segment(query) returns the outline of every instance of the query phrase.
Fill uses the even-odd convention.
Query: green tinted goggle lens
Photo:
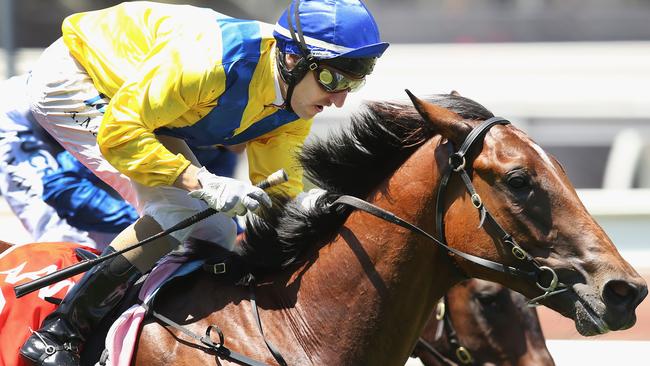
[[[360,79],[351,78],[335,70],[322,67],[316,70],[318,78],[318,81],[326,91],[331,93],[349,90],[350,92],[354,92],[360,89],[365,83],[365,78],[358,78]]]

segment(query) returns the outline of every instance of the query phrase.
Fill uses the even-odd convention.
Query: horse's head
[[[577,195],[564,170],[554,157],[546,153],[526,134],[503,120],[491,119],[493,123],[486,127],[483,120],[468,120],[445,108],[420,100],[409,93],[418,111],[424,119],[430,121],[448,142],[440,145],[435,152],[445,166],[451,164],[458,169],[452,173],[447,189],[442,190],[439,198],[443,220],[440,228],[450,246],[459,250],[509,267],[484,267],[458,257],[454,257],[461,271],[470,276],[488,279],[499,282],[522,293],[530,298],[540,297],[539,302],[574,320],[578,331],[585,336],[630,328],[636,322],[635,309],[647,294],[647,285],[634,269],[622,258],[609,238],[587,211]],[[467,153],[447,159],[452,151],[462,150],[465,144]],[[473,188],[477,193],[473,196],[469,193]],[[477,129],[485,129],[477,135]]]
[[[496,283],[477,279],[470,279],[452,287],[438,304],[419,341],[414,352],[426,366],[444,364],[441,359],[443,357],[460,364],[464,363],[477,365],[492,364],[516,366],[535,365],[555,365],[548,351],[535,310],[526,306],[526,300],[523,296]],[[428,350],[430,344],[436,351]]]

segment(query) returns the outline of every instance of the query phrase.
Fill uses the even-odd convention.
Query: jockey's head
[[[376,61],[388,47],[388,43],[381,42],[377,24],[367,8],[360,0],[293,0],[275,25],[274,36],[277,42],[277,59],[281,77],[288,86],[285,101],[285,109],[292,110],[291,98],[295,87],[309,72],[313,72],[322,89],[329,93],[353,92],[359,89],[365,82],[365,77],[372,72]]]

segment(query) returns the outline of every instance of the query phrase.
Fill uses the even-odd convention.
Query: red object
[[[43,319],[57,307],[44,299],[46,297],[63,298],[74,284],[80,279],[83,274],[59,282],[28,294],[18,299],[15,296],[13,288],[18,285],[23,284],[63,268],[80,262],[73,250],[80,247],[99,254],[95,249],[72,243],[60,242],[56,243],[34,243],[11,247],[0,254],[0,365],[7,366],[27,365],[20,356],[18,351],[31,332],[30,329],[34,330],[38,329]]]

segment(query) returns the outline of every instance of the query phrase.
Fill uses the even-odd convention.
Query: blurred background
[[[312,135],[321,136],[344,125],[365,100],[407,100],[403,91],[406,87],[419,96],[455,91],[484,105],[495,114],[508,118],[562,162],[586,206],[612,238],[625,258],[650,280],[650,109],[650,0],[367,0],[366,4],[375,16],[384,39],[392,44],[361,91],[350,95],[345,108],[328,110],[316,117]],[[61,20],[72,13],[112,6],[118,1],[84,0],[0,0],[0,75],[7,77],[27,71],[42,49],[59,37]],[[638,325],[627,331],[587,340],[577,334],[571,322],[545,310],[539,310],[549,345],[558,365],[579,363],[572,358],[579,354],[580,364],[602,365],[620,363],[622,354],[633,356],[650,345],[650,307],[647,300],[640,307]],[[274,23],[289,1],[249,0],[165,1],[213,8],[228,15]],[[247,177],[246,166],[242,161],[236,173],[240,177]],[[19,231],[11,230],[17,242],[23,239]],[[10,214],[3,215],[3,223],[13,219]]]

